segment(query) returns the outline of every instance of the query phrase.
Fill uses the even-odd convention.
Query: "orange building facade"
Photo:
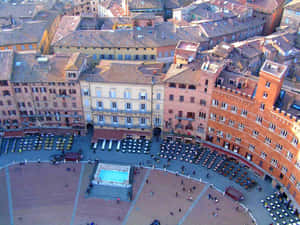
[[[264,171],[265,176],[265,180],[272,182],[273,186],[289,192],[292,197],[300,204],[300,157],[299,153],[300,123],[295,117],[283,111],[274,108],[274,104],[280,93],[284,77],[287,71],[286,66],[272,62],[267,60],[260,71],[260,76],[256,86],[251,96],[235,89],[231,89],[221,85],[217,85],[212,94],[210,113],[208,120],[207,131],[207,140],[241,155],[248,161],[254,163]]]

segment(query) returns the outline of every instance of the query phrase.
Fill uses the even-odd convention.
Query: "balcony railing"
[[[181,120],[194,121],[195,121],[195,118],[185,117],[179,116],[175,116],[176,119]]]
[[[151,114],[151,111],[141,110],[128,110],[114,109],[110,109],[96,108],[92,108],[92,111],[102,112],[117,113],[135,114]]]
[[[124,128],[141,129],[151,129],[151,126],[147,125],[133,124],[127,124],[111,123],[103,123],[97,122],[99,123],[95,123],[95,125],[103,127],[109,127],[120,128]]]

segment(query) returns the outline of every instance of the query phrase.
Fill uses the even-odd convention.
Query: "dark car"
[[[66,161],[78,161],[82,160],[83,156],[80,152],[67,152],[69,153],[65,153],[64,158]]]
[[[149,225],[161,225],[160,221],[159,220],[155,220]]]
[[[64,160],[64,156],[61,154],[54,154],[56,155],[51,155],[50,158],[51,161],[63,161]]]

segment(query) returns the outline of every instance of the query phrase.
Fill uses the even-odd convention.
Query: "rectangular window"
[[[276,144],[275,149],[275,150],[280,152],[281,150],[282,152],[283,146],[279,144],[278,144]]]
[[[101,89],[97,88],[96,91],[96,95],[97,97],[101,97]]]
[[[285,175],[287,173],[288,169],[284,166],[282,166],[281,173]]]
[[[210,116],[211,121],[212,120],[216,120],[216,114],[211,113]]]
[[[131,103],[126,103],[125,106],[126,111],[127,110],[131,110]]]
[[[269,130],[274,131],[275,131],[276,127],[275,124],[271,123],[269,125]]]
[[[235,143],[240,144],[241,142],[241,138],[236,137],[235,139]]]
[[[214,133],[214,128],[210,127],[208,127],[208,132],[210,133]]]
[[[146,92],[141,92],[140,95],[140,99],[142,100],[146,100],[147,99],[147,95]]]
[[[124,98],[129,99],[131,98],[131,95],[129,90],[125,90],[124,94]]]
[[[184,96],[179,96],[179,100],[180,102],[184,102]]]
[[[232,136],[231,134],[227,133],[226,135],[226,139],[231,140]]]
[[[227,119],[223,116],[219,116],[219,119],[220,123],[224,123],[226,120]]]
[[[292,153],[289,151],[287,151],[287,153],[286,157],[288,160],[292,160],[293,158],[293,153]]]
[[[258,116],[256,118],[256,123],[261,124],[262,124],[262,117]]]
[[[112,89],[110,89],[109,94],[110,98],[116,98],[116,90]]]
[[[82,91],[84,97],[85,96],[89,96],[89,89],[84,88]]]
[[[228,103],[222,102],[221,107],[221,109],[226,110],[227,110],[228,105],[226,104]]]
[[[218,100],[213,99],[212,102],[213,107],[214,106],[218,106]]]
[[[262,112],[265,108],[265,105],[266,104],[262,103],[260,105],[260,109]]]
[[[217,136],[224,138],[223,137],[223,131],[217,131]]]
[[[111,108],[114,110],[118,109],[117,108],[117,103],[116,102],[112,102],[111,104]]]
[[[271,161],[271,165],[275,167],[276,169],[278,166],[278,161],[277,160],[272,158]]]
[[[118,123],[118,117],[116,116],[112,116],[112,122],[114,123]]]
[[[147,110],[146,109],[146,104],[140,104],[140,109],[143,111]]]
[[[296,146],[298,145],[298,139],[295,137],[293,137],[292,142],[293,145]]]
[[[160,110],[160,104],[156,104],[156,110]]]
[[[229,126],[233,127],[235,123],[233,120],[229,120],[228,123]]]
[[[140,123],[141,125],[145,125],[146,123],[146,118],[142,117],[140,119]]]
[[[248,110],[243,109],[241,113],[241,116],[246,117],[247,117],[248,112],[246,111]]]
[[[172,95],[169,95],[169,100],[172,101],[174,100],[174,95],[170,94]]]
[[[244,130],[244,125],[241,123],[239,123],[238,128],[240,130]]]
[[[266,81],[265,87],[270,88],[271,83],[268,81]]]
[[[101,109],[103,106],[102,102],[100,101],[98,101],[97,104],[97,108]]]
[[[98,121],[100,122],[104,122],[104,116],[102,115],[98,115]]]
[[[200,105],[206,106],[206,101],[202,99],[200,101]]]
[[[195,97],[190,97],[190,102],[193,103],[195,102]]]
[[[255,130],[253,130],[252,134],[255,138],[256,137],[259,135],[259,132]]]
[[[159,93],[158,92],[156,96],[157,100],[160,100],[161,98],[161,94]]]
[[[255,146],[251,144],[250,143],[248,149],[253,152],[255,150]]]
[[[272,141],[269,137],[265,137],[265,144],[266,144],[270,145]]]
[[[237,111],[237,107],[235,106],[231,106],[231,111],[232,113],[236,113]]]
[[[280,134],[282,137],[286,137],[288,133],[287,131],[282,129],[280,132]]]
[[[263,159],[264,159],[268,156],[267,155],[265,152],[261,152],[260,158],[261,157]]]
[[[292,173],[289,179],[292,183],[295,183],[295,179],[296,180],[294,175]]]
[[[132,118],[130,117],[126,117],[126,122],[127,124],[131,124],[132,122]]]

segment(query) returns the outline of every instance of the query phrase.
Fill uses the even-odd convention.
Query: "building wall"
[[[13,93],[13,89],[11,83],[8,81],[3,81],[0,81],[0,131],[6,129],[12,129],[20,127],[19,122],[19,115]]]
[[[272,109],[267,109],[262,113],[260,111],[258,102],[254,99],[245,95],[219,87],[217,87],[212,94],[212,101],[217,100],[218,104],[217,106],[212,103],[208,122],[207,139],[216,144],[224,147],[238,153],[249,160],[255,163],[273,177],[273,185],[279,182],[288,190],[298,203],[300,202],[300,176],[299,174],[300,166],[296,164],[299,159],[298,149],[299,145],[294,141],[294,137],[299,139],[299,134],[300,124],[293,118],[289,116]],[[247,116],[241,116],[242,110],[247,110]],[[232,106],[238,107],[236,112],[232,111]],[[258,114],[262,119],[261,123],[257,121]],[[227,103],[227,108],[222,107],[222,103]],[[270,142],[265,138],[269,138]]]
[[[158,116],[162,122],[163,106],[162,108],[163,96],[163,89],[161,85],[153,86],[149,85],[129,84],[109,83],[91,82],[81,81],[82,99],[85,116],[85,121],[94,125],[95,128],[102,128],[106,129],[117,128],[121,130],[128,130],[145,131],[150,131],[154,125],[151,120]],[[117,122],[113,122],[113,116],[117,116]],[[157,98],[157,93],[161,93],[160,101]],[[141,108],[141,104],[145,104],[146,108],[144,110]],[[127,103],[131,105],[130,109],[125,108]],[[116,103],[116,107],[114,110],[111,104]],[[127,117],[131,117],[131,123],[129,123]],[[145,93],[146,99],[141,96]],[[125,95],[125,91],[129,93],[129,95]],[[159,104],[159,110],[155,105]],[[141,122],[144,117],[145,123]],[[155,107],[154,111],[151,107]],[[112,94],[113,91],[116,94]]]
[[[16,51],[29,51],[36,50],[38,45],[37,43],[26,43],[22,44],[10,45],[0,46],[0,50],[13,49]]]
[[[156,48],[146,47],[148,48],[121,48],[117,47],[105,48],[96,48],[78,47],[62,46],[61,48],[58,46],[54,46],[54,49],[55,53],[71,53],[80,52],[86,54],[90,56],[96,61],[103,58],[107,59],[126,60],[135,60],[137,54],[138,56],[139,54],[139,60],[144,60],[144,54],[147,58],[145,60],[152,60],[156,59]]]
[[[81,102],[79,81],[75,82],[27,83],[23,82],[17,83],[13,83],[14,93],[14,98],[20,117],[18,121],[21,128],[65,128],[84,129],[82,106]],[[64,95],[59,91],[65,91]],[[72,95],[70,91],[70,90],[72,90]]]
[[[299,12],[289,9],[285,8],[283,11],[283,14],[281,20],[280,26],[287,26],[295,28],[299,28],[300,24],[300,16]]]
[[[206,76],[204,75],[200,77],[199,83],[195,84],[195,90],[189,88],[189,84],[184,88],[179,88],[180,83],[173,83],[177,87],[170,87],[170,83],[165,83],[165,90],[164,113],[164,132],[170,132],[172,131],[179,135],[190,135],[201,139],[205,139],[205,134],[207,123],[208,114],[209,110],[210,98],[213,88],[215,81],[215,76]],[[191,122],[193,129],[186,129],[186,127]],[[182,125],[182,128],[175,128],[179,121]],[[184,100],[182,103],[180,100],[180,96],[184,96]],[[195,115],[191,117],[186,114],[189,112]],[[179,115],[179,111],[182,111],[182,116]],[[170,95],[174,96],[172,101]]]

